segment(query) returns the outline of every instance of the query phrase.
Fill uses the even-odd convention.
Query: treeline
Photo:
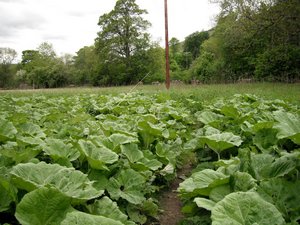
[[[170,57],[171,79],[178,80],[188,83],[212,83],[245,81],[267,81],[294,82],[299,81],[300,73],[300,0],[211,0],[220,5],[221,11],[216,20],[216,26],[208,31],[196,32],[188,36],[181,42],[175,38],[170,39]],[[62,87],[71,85],[80,86],[86,85],[95,86],[129,85],[134,84],[141,80],[145,83],[164,82],[165,66],[165,51],[158,43],[153,43],[147,30],[151,24],[142,17],[147,12],[139,7],[134,0],[118,0],[113,10],[101,16],[98,21],[99,29],[94,45],[83,47],[73,56],[67,54],[59,58],[50,43],[43,43],[34,50],[26,50],[22,52],[22,61],[18,64],[13,64],[16,57],[16,51],[9,48],[0,48],[0,87],[22,87],[45,88]]]

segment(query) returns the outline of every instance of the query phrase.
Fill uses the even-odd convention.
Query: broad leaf
[[[263,198],[276,206],[284,216],[288,220],[296,221],[299,217],[300,213],[300,204],[299,206],[300,199],[299,190],[300,184],[299,180],[295,182],[288,181],[282,178],[272,178],[272,179],[261,182],[258,188],[258,192]]]
[[[135,224],[129,221],[128,222],[128,217],[120,210],[116,202],[114,202],[109,198],[105,196],[101,199],[96,201],[91,205],[88,206],[89,211],[91,214],[103,216],[114,220],[119,221],[127,225],[131,224]]]
[[[137,162],[138,161],[144,157],[143,152],[138,149],[138,145],[134,143],[132,143],[130,144],[122,145],[121,148],[122,153],[126,156],[131,163]]]
[[[20,133],[22,133],[24,135],[28,135],[32,137],[45,138],[46,136],[45,134],[40,127],[41,126],[35,125],[37,124],[30,123],[26,122],[28,123],[25,123],[18,127]]]
[[[273,158],[270,154],[251,154],[251,169],[253,172],[253,174],[250,174],[257,180],[262,180],[270,177],[270,172],[271,166],[274,160],[274,156]]]
[[[62,221],[61,225],[104,225],[125,225],[125,224],[115,220],[101,216],[98,216],[85,213],[77,211],[73,211],[73,212],[67,214],[65,219]]]
[[[272,147],[272,146],[276,145],[277,141],[276,134],[277,136],[277,130],[273,129],[260,129],[260,130],[256,132],[254,138],[253,137],[253,142],[262,152],[266,151],[268,152]]]
[[[40,188],[25,195],[17,206],[16,212],[15,216],[22,225],[49,225],[60,224],[64,218],[67,212],[69,212],[73,210],[70,204],[70,199],[55,189],[53,188]]]
[[[178,189],[182,195],[195,196],[201,195],[208,196],[212,188],[225,184],[229,182],[229,176],[223,174],[223,173],[209,169],[206,169],[199,172],[193,173],[192,176],[181,183],[180,184]]]
[[[14,161],[18,164],[18,163],[23,162],[27,162],[29,161],[38,155],[42,150],[40,147],[36,148],[32,146],[24,147],[26,146],[20,146],[18,143],[9,141],[5,144],[1,146],[0,147],[0,151],[1,155],[5,156],[12,159]]]
[[[158,143],[156,146],[156,155],[160,157],[162,162],[165,164],[171,163],[174,167],[176,164],[176,159],[177,157],[180,153],[180,151],[175,151],[178,150],[174,147],[168,144],[162,143]]]
[[[0,212],[5,211],[9,209],[12,202],[17,201],[17,188],[13,185],[11,183],[8,169],[4,167],[0,167]]]
[[[114,147],[115,148],[119,147],[121,145],[132,143],[137,143],[138,141],[139,140],[135,137],[124,135],[125,134],[115,133],[117,134],[112,134],[109,138],[109,140],[113,143]]]
[[[142,192],[146,181],[144,177],[139,173],[131,169],[126,169],[128,170],[122,170],[116,177],[112,177],[109,181],[109,183],[107,187],[107,189],[112,199],[116,199],[117,200],[120,198],[126,199],[129,202],[133,204],[138,204],[142,203],[145,199],[144,195]]]
[[[243,224],[276,225],[281,225],[286,224],[281,214],[274,205],[262,199],[257,193],[251,192],[236,192],[226,196],[224,199],[218,202],[212,210],[212,225],[239,225]]]
[[[214,201],[204,198],[198,198],[200,197],[194,199],[195,204],[196,203],[199,208],[203,208],[210,211],[212,210],[216,203]]]
[[[292,154],[288,154],[277,159],[273,162],[270,168],[270,177],[279,177],[288,174],[296,168],[297,164],[300,165],[299,160],[300,162],[300,153],[296,154],[290,153]]]
[[[111,164],[117,161],[119,158],[118,154],[117,154],[104,146],[105,145],[99,146],[95,146],[92,142],[88,141],[79,140],[80,149],[85,156],[86,156],[89,163],[92,168],[97,169],[104,170],[108,170],[106,164]]]
[[[62,193],[74,199],[79,200],[87,200],[95,198],[103,194],[105,192],[102,190],[97,190],[93,187],[93,183],[88,179],[86,175],[79,171],[77,171],[73,168],[69,168],[57,165],[58,164],[48,164],[41,162],[36,164],[30,163],[23,164],[19,164],[13,168],[11,172],[14,184],[18,187],[25,190],[30,191],[43,187],[54,187]]]
[[[245,192],[249,190],[253,189],[257,187],[257,182],[250,174],[243,172],[236,172],[233,176],[233,185],[234,191],[243,191]]]
[[[220,111],[221,113],[230,118],[237,119],[240,117],[240,114],[238,110],[234,106],[228,105],[226,105],[222,107]]]
[[[129,204],[128,203],[126,210],[131,220],[137,223],[138,224],[145,224],[147,221],[147,217],[141,213],[143,212],[140,211],[140,207],[135,205]]]
[[[297,144],[300,144],[300,117],[293,114],[281,111],[277,111],[273,113],[275,118],[278,122],[274,127],[279,131],[277,135],[278,138],[281,139],[285,138],[289,138],[294,142]]]
[[[17,129],[14,127],[13,123],[6,120],[0,118],[0,144],[3,141],[10,140],[8,139],[13,139],[17,133]]]
[[[137,127],[138,125],[138,130],[143,140],[143,143],[145,147],[149,147],[149,145],[153,142],[154,142],[157,137],[161,137],[163,136],[164,126],[163,124],[154,124],[145,120],[141,121],[139,121]]]
[[[241,137],[229,132],[223,132],[225,133],[209,135],[210,136],[204,136],[200,137],[200,141],[206,144],[213,150],[218,152],[219,153],[222,151],[235,146],[240,146],[242,142],[242,141]]]
[[[225,185],[218,186],[213,188],[210,193],[209,195],[209,199],[213,200],[214,202],[218,202],[220,201],[226,196],[232,192],[231,188],[229,184],[225,184]]]
[[[57,139],[48,138],[46,141],[46,146],[44,149],[45,152],[49,155],[55,160],[62,158],[68,159],[69,161],[73,161],[77,159],[80,155],[79,151],[70,144],[65,144],[63,140]]]
[[[198,113],[196,114],[197,118],[197,120],[201,122],[206,125],[216,126],[214,125],[217,123],[219,123],[219,121],[223,116],[224,115],[217,114],[213,112],[209,111],[204,111],[200,113]]]

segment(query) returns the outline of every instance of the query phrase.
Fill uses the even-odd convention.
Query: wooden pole
[[[168,7],[167,0],[164,0],[165,10],[165,43],[166,59],[166,88],[169,89],[170,87],[170,72],[169,55],[169,45],[168,28]]]

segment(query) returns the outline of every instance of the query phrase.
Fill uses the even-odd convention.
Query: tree
[[[100,30],[96,39],[95,42],[96,49],[99,56],[103,62],[112,62],[126,65],[118,68],[126,71],[119,71],[119,74],[111,74],[113,76],[119,76],[121,73],[125,76],[123,80],[128,85],[136,74],[130,74],[137,69],[132,68],[132,56],[146,50],[149,46],[149,35],[146,31],[150,24],[147,20],[143,19],[142,15],[148,11],[140,9],[134,0],[118,0],[113,10],[109,13],[100,16],[98,24],[100,26]]]
[[[300,73],[299,59],[300,49],[300,39],[299,35],[300,31],[300,5],[299,0],[213,0],[221,5],[221,12],[218,18],[217,26],[214,29],[209,39],[202,46],[199,60],[197,59],[198,70],[197,74],[207,78],[214,74],[218,74],[219,78],[215,77],[214,80],[232,81],[236,81],[241,78],[246,77],[255,78],[259,80],[266,79],[281,81],[289,81],[299,79]]]
[[[180,42],[177,38],[173,37],[169,42],[169,44],[172,56],[173,55],[175,55],[179,52],[180,48]]]
[[[75,70],[74,72],[73,81],[75,84],[82,85],[93,84],[93,80],[97,80],[96,79],[98,72],[99,60],[96,54],[95,47],[93,46],[85,46],[79,50],[73,58],[74,60],[74,66]]]
[[[195,32],[185,38],[183,49],[184,49],[184,52],[190,52],[192,55],[193,59],[196,59],[200,54],[200,48],[202,43],[209,38],[209,34],[207,31],[204,31],[200,32]]]
[[[52,45],[48,43],[44,42],[35,50],[26,50],[22,52],[22,62],[21,60],[22,67],[26,72],[26,78],[27,82],[35,88],[52,88],[64,86],[67,82],[67,77],[66,68],[64,63],[61,59],[57,57]]]
[[[17,52],[13,49],[9,48],[0,48],[0,87],[4,87],[7,86],[12,75],[10,70],[13,63],[13,62],[17,56]]]
[[[56,54],[52,44],[47,42],[44,42],[40,44],[37,49],[40,55],[45,58],[52,59],[56,57]]]

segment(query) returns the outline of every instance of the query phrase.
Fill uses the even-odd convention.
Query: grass
[[[87,87],[71,88],[47,89],[23,90],[4,90],[0,91],[0,95],[6,94],[15,96],[38,95],[42,94],[48,96],[52,96],[86,94],[111,94],[128,93],[134,91],[139,91],[148,94],[162,93],[163,94],[169,95],[173,98],[180,98],[192,95],[200,101],[209,102],[218,98],[229,98],[236,94],[254,94],[263,98],[272,100],[277,99],[285,100],[294,104],[300,105],[300,84],[263,83],[257,83],[253,84],[226,84],[204,85],[195,86],[187,85],[172,86],[168,92],[163,84],[155,86],[151,85],[131,86],[114,87],[96,88]]]

